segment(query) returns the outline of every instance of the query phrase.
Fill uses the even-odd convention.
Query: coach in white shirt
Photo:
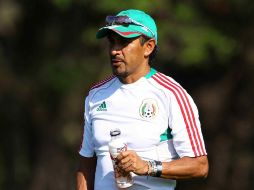
[[[148,14],[138,10],[125,10],[114,16],[110,16],[106,18],[107,25],[97,31],[97,38],[107,37],[109,44],[109,55],[113,75],[97,84],[91,88],[85,102],[85,121],[83,139],[79,153],[81,158],[77,178],[77,190],[116,190],[113,167],[108,149],[108,143],[110,139],[110,129],[119,128],[128,145],[128,150],[121,153],[117,156],[119,170],[133,173],[134,185],[127,189],[134,189],[173,190],[176,185],[176,180],[181,179],[204,178],[208,175],[208,161],[197,108],[191,96],[173,79],[151,68],[150,63],[155,55],[157,47],[157,28],[155,22]]]

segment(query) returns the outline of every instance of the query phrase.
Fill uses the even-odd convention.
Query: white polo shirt
[[[205,148],[199,120],[198,111],[194,102],[187,92],[175,81],[171,78],[151,68],[150,73],[131,84],[122,84],[117,77],[112,76],[93,87],[86,98],[85,105],[85,122],[83,139],[81,148],[79,154],[85,157],[92,157],[95,153],[97,157],[97,163],[95,181],[95,190],[116,190],[117,188],[115,184],[112,164],[108,150],[108,143],[110,139],[110,129],[119,128],[128,145],[128,149],[136,151],[138,155],[147,160],[152,159],[163,161],[170,161],[184,156],[193,157],[201,156],[207,154]],[[134,175],[134,183],[139,185],[145,189],[162,190],[169,190],[174,189],[176,182],[173,180],[153,177],[139,176]]]

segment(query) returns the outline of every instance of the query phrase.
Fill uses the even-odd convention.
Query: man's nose
[[[120,53],[118,52],[120,52],[122,48],[118,45],[112,45],[110,49],[111,56],[112,55],[116,55]]]

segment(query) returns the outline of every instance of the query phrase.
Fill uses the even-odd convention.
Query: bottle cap
[[[117,136],[121,134],[121,133],[120,129],[113,129],[110,131],[110,135],[113,136]]]

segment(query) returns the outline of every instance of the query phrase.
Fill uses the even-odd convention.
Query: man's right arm
[[[96,166],[97,158],[96,156],[92,157],[91,158],[87,157],[80,156],[80,159],[77,173],[76,178],[76,190],[94,190],[94,182]]]

